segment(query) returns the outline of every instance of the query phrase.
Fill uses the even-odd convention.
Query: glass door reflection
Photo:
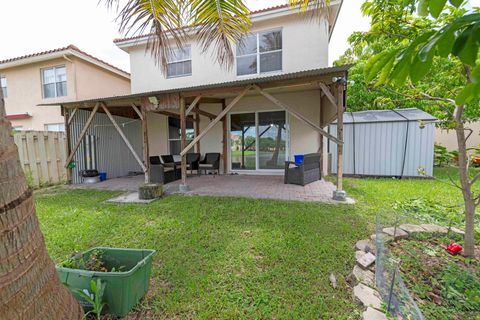
[[[259,112],[258,117],[258,157],[259,169],[283,169],[286,158],[287,140],[286,116],[285,111],[276,111],[272,112]]]
[[[230,132],[231,166],[232,170],[256,170],[256,145],[257,135],[255,113],[244,113],[240,114],[232,114],[230,120]]]

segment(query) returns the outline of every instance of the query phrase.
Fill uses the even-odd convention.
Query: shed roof
[[[344,123],[367,123],[390,122],[396,122],[419,121],[436,121],[437,119],[428,113],[422,110],[415,108],[408,108],[404,109],[378,110],[371,110],[356,112],[349,112],[344,114]]]

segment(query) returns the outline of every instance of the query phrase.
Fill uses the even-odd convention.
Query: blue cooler
[[[100,181],[105,181],[107,178],[107,173],[105,172],[99,172],[99,175]]]
[[[303,163],[304,159],[304,155],[302,154],[298,154],[300,155],[294,155],[294,159],[295,165],[299,166]]]

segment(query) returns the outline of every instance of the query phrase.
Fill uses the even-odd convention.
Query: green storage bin
[[[100,279],[106,283],[103,300],[106,304],[105,311],[109,314],[120,316],[124,316],[135,306],[148,290],[151,271],[152,258],[156,250],[140,249],[129,249],[100,247],[96,247],[82,253],[86,260],[94,249],[103,251],[102,258],[109,270],[113,267],[117,268],[121,266],[125,267],[123,272],[99,272],[65,268],[57,266],[57,272],[63,284],[71,289],[90,290],[90,280]],[[73,292],[77,299],[82,300],[75,292]]]

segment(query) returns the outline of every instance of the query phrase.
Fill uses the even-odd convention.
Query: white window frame
[[[257,52],[248,54],[240,55],[236,54],[235,59],[235,71],[237,77],[250,77],[255,75],[275,73],[279,73],[283,72],[283,49],[284,45],[283,38],[283,28],[272,29],[259,31],[251,34],[256,36],[257,44]],[[260,35],[267,33],[272,33],[275,32],[280,32],[281,36],[282,43],[282,47],[281,49],[264,52],[260,52]],[[268,71],[266,72],[260,72],[260,58],[261,54],[270,53],[274,53],[277,52],[281,52],[282,57],[281,62],[281,66],[279,70]],[[257,72],[255,73],[246,74],[242,75],[238,75],[237,62],[239,57],[246,57],[253,56],[256,55],[257,61]]]
[[[67,70],[66,65],[60,65],[56,66],[50,67],[40,69],[41,73],[42,93],[43,100],[44,99],[51,99],[68,96],[68,87]],[[54,86],[55,90],[55,95],[52,97],[46,97],[45,94],[44,85],[45,87],[44,78],[44,71],[49,70],[50,70],[52,69],[54,70],[55,78]],[[66,86],[66,91],[65,95],[59,96],[57,92],[57,81],[57,69],[61,69],[59,68],[65,68],[65,72],[66,78],[65,82],[67,87]]]
[[[65,132],[65,124],[62,122],[58,123],[45,123],[44,126],[44,131],[61,132]],[[63,126],[63,130],[48,130],[48,126],[55,126],[53,125],[58,126]]]
[[[168,116],[166,117],[167,127],[167,142],[168,148],[167,146],[168,152],[168,153],[174,156],[178,156],[180,155],[173,154],[171,149],[170,142],[174,142],[173,141],[177,142],[181,142],[181,137],[179,138],[171,138],[170,135],[170,127],[169,120],[170,116]],[[197,134],[195,131],[195,126],[194,124],[192,129],[186,129],[187,131],[189,130],[193,130],[194,136],[193,136],[192,140],[186,140],[186,141],[187,146],[195,138]],[[171,117],[175,119],[177,118],[173,117]],[[189,149],[192,150],[194,149]]]
[[[0,75],[0,89],[3,90],[3,94],[4,98],[7,98],[8,96],[8,84],[7,79],[5,75]],[[4,88],[1,84],[2,80],[4,80],[5,84]]]
[[[167,79],[183,77],[192,76],[193,68],[192,60],[192,56],[191,45],[185,45],[183,49],[184,51],[189,52],[190,59],[174,60],[169,60],[167,57],[167,69],[168,67],[168,65],[179,63],[186,62],[190,61],[191,71],[192,72],[184,74],[178,75],[168,75],[168,69],[167,71],[166,77]],[[182,49],[178,48],[176,49],[180,50]]]

